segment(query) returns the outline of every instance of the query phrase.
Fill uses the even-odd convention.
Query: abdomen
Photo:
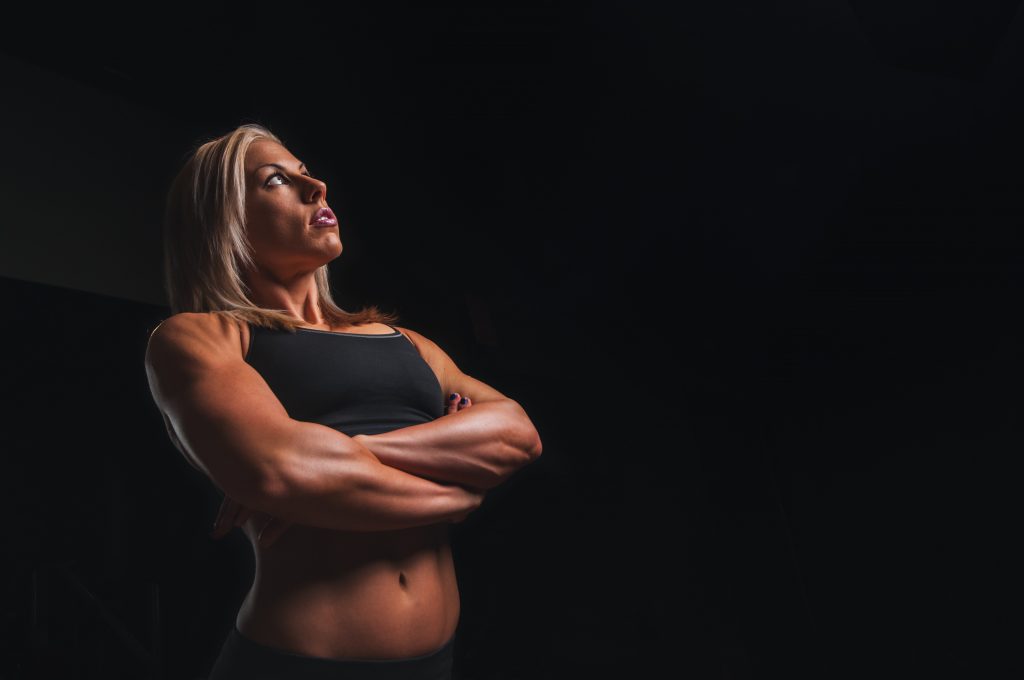
[[[331,658],[399,658],[422,655],[438,649],[454,634],[460,611],[459,595],[446,523],[393,531],[360,532],[340,531],[293,525],[267,550],[256,549],[256,576],[252,587],[237,617],[238,630],[259,642],[301,654]],[[246,533],[254,540],[249,520]]]

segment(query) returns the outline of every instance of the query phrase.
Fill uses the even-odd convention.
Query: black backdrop
[[[41,69],[167,120],[131,143],[135,162],[98,177],[67,173],[59,161],[28,178],[8,162],[5,178],[45,189],[46,205],[72,209],[78,191],[118,193],[128,175],[145,178],[151,239],[162,193],[188,145],[248,121],[266,124],[327,183],[346,251],[332,265],[333,285],[344,307],[379,304],[444,347],[465,371],[521,401],[542,434],[544,455],[489,495],[482,509],[455,529],[453,545],[463,602],[456,661],[460,678],[652,677],[659,666],[677,677],[1010,677],[1021,673],[1017,455],[1021,449],[1020,170],[1024,21],[1017,2],[688,2],[684,8],[621,3],[219,3],[167,5],[152,18],[91,6],[56,15],[30,8],[6,25],[5,63]],[[170,313],[164,302],[45,282],[66,265],[52,231],[54,254],[35,275],[0,278],[5,305],[4,512],[6,530],[1,677],[205,677],[252,577],[252,556],[239,531],[216,543],[205,536],[221,497],[172,448],[149,394],[141,362],[148,332]],[[97,273],[139,256],[105,233],[104,219],[80,219],[75,227],[92,231],[106,258],[79,268]],[[7,221],[4,248],[33,230],[33,223]],[[41,124],[7,133],[43,145],[50,130]],[[6,213],[23,202],[5,192]]]

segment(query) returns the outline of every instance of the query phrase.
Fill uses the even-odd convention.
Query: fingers
[[[257,529],[256,542],[260,548],[268,548],[276,542],[292,525],[291,523],[242,506],[226,495],[223,500],[213,529],[210,534],[211,538],[218,539],[223,537],[234,527],[243,527],[249,519],[253,519]]]
[[[242,507],[242,506],[225,494],[220,507],[217,516],[213,524],[213,528],[209,534],[211,538],[218,539],[227,534],[237,523],[236,519]]]
[[[225,495],[210,533],[210,538],[219,539],[226,535],[229,531],[235,527],[242,527],[248,519],[254,515],[256,512],[243,506],[233,499]]]
[[[458,393],[456,392],[449,395],[445,411],[447,416],[472,405],[472,400],[468,397],[463,397]]]

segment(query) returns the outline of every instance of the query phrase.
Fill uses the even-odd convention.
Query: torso
[[[256,554],[255,580],[236,618],[237,628],[256,642],[296,653],[327,658],[391,659],[428,654],[440,647],[453,636],[459,619],[460,601],[446,523],[394,531],[374,532],[339,531],[292,524],[266,551],[257,546],[255,521],[251,518],[243,526]],[[351,333],[384,334],[394,332],[386,324],[369,324],[354,328],[319,329]],[[241,323],[243,358],[249,345],[249,328]]]

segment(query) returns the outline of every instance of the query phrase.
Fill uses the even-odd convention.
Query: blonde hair
[[[241,125],[227,134],[204,142],[193,148],[169,188],[163,217],[164,283],[172,312],[213,312],[225,314],[236,320],[270,328],[291,330],[307,323],[286,310],[261,308],[249,298],[251,291],[243,279],[242,272],[255,266],[252,247],[246,233],[245,214],[246,182],[244,164],[248,147],[257,140],[269,140],[283,145],[280,139],[264,126],[252,123]],[[331,326],[397,321],[397,314],[382,311],[372,305],[357,312],[348,312],[335,304],[330,291],[328,266],[324,264],[314,274],[321,313]]]

